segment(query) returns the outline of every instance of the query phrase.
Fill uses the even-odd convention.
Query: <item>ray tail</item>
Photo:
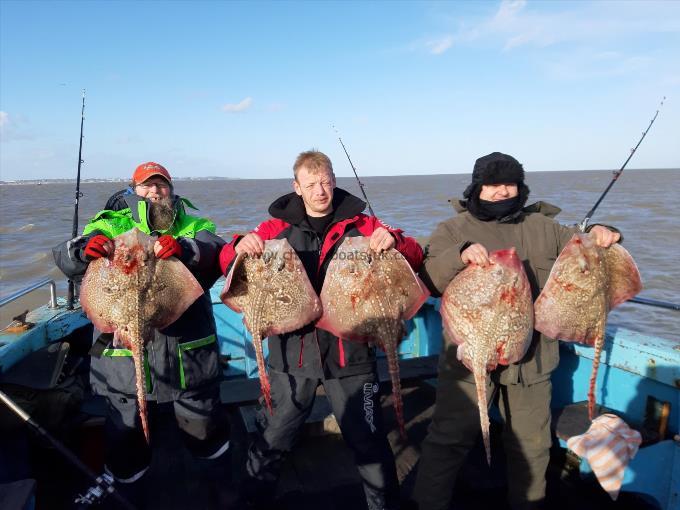
[[[397,350],[398,346],[398,341],[391,340],[383,343],[383,349],[386,355],[388,364],[388,369],[392,385],[393,404],[396,418],[399,428],[401,438],[405,441],[407,439],[404,422],[403,411],[403,404],[401,390],[400,376]]]
[[[595,416],[596,398],[596,385],[601,353],[604,342],[604,336],[601,334],[596,341],[592,369],[589,386],[588,397],[588,412],[589,418],[592,422]]]
[[[263,341],[260,335],[255,335],[253,338],[253,343],[255,350],[260,383],[263,396],[264,397],[266,406],[270,413],[273,414],[273,410],[270,386],[266,370],[263,351]]]
[[[133,340],[131,343],[131,348],[133,356],[133,360],[135,369],[136,393],[137,395],[138,409],[142,427],[146,441],[150,442],[146,396],[145,379],[143,360],[143,350],[141,347],[141,342]]]
[[[481,363],[475,362],[473,366],[473,373],[475,381],[477,393],[480,421],[484,445],[486,453],[486,457],[488,465],[491,464],[490,441],[490,435],[489,431],[490,425],[488,415],[488,411],[486,387],[486,378],[487,376],[486,367],[483,361]]]

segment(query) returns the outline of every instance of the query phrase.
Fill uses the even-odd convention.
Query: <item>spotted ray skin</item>
[[[132,353],[135,370],[136,391],[140,417],[145,438],[149,442],[149,437],[143,357],[144,346],[153,338],[155,329],[163,329],[177,320],[184,312],[204,291],[189,270],[178,260],[173,257],[163,260],[157,258],[153,252],[154,238],[135,228],[116,237],[113,257],[96,259],[89,264],[81,288],[80,299],[82,307],[87,316],[100,331],[114,334],[114,346],[129,349]]]
[[[472,264],[457,275],[447,287],[442,297],[440,312],[442,316],[446,340],[458,345],[457,356],[473,373],[476,384],[480,419],[487,460],[490,465],[489,421],[486,390],[487,372],[494,369],[499,365],[506,365],[520,361],[530,345],[533,331],[533,310],[531,290],[526,274],[514,248],[489,253],[490,264],[486,266]]]
[[[317,325],[344,340],[375,343],[385,352],[392,384],[394,407],[402,438],[406,437],[404,424],[397,347],[405,334],[403,321],[412,318],[428,296],[429,292],[400,253],[393,249],[379,254],[370,249],[370,239],[365,237],[348,237],[342,242],[329,264],[321,293],[321,300],[324,312]]]
[[[265,365],[262,342],[267,336],[283,334],[294,331],[316,320],[321,314],[321,303],[311,284],[301,261],[286,239],[265,241],[263,255],[259,257],[251,257],[244,254],[238,255],[232,266],[221,294],[222,301],[233,310],[244,315],[243,321],[252,336],[255,349],[261,387],[267,408],[272,412],[271,392]]]
[[[555,262],[545,286],[535,304],[536,329],[549,337],[594,346],[595,350],[588,395],[588,408],[590,420],[595,416],[595,389],[601,351],[604,343],[607,313],[613,308],[633,297],[642,289],[640,274],[632,257],[621,245],[615,244],[606,249],[597,246],[590,234],[574,234]]]

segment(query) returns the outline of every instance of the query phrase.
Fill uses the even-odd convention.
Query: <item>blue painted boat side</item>
[[[613,325],[608,327],[602,361],[610,365],[643,377],[650,378],[671,386],[680,387],[680,337],[675,341],[649,336]],[[586,346],[575,344],[575,351],[578,355],[592,360],[594,355],[594,349]]]
[[[30,312],[26,317],[26,321],[35,324],[31,329],[21,333],[1,333],[0,338],[0,374],[5,372],[14,365],[29,354],[38,350],[53,342],[57,341],[78,329],[91,323],[81,310],[66,310],[66,300],[59,298],[57,302],[58,307],[53,309],[46,306],[40,307]]]
[[[218,297],[223,285],[219,281],[211,290],[211,297],[217,328],[221,354],[229,358],[228,368],[225,372],[226,378],[236,378],[243,377],[254,378],[258,377],[258,373],[252,339],[243,322],[242,314],[238,314],[223,304]],[[399,359],[408,359],[440,353],[442,337],[440,316],[437,310],[437,300],[430,298],[423,306],[417,315],[406,323],[406,335],[399,347]],[[267,353],[267,342],[264,342],[265,356]],[[385,356],[380,351],[377,356]]]
[[[613,327],[608,329],[597,378],[596,391],[596,402],[620,413],[625,420],[633,424],[641,424],[644,418],[648,396],[672,403],[668,426],[669,430],[676,435],[680,429],[680,344],[652,337],[647,337],[625,329]],[[558,368],[553,374],[553,407],[558,408],[574,402],[586,400],[592,368],[593,348],[572,344],[562,343],[560,347],[561,362]]]
[[[641,426],[645,417],[648,396],[671,405],[668,427],[670,435],[677,435],[680,430],[680,344],[663,339],[651,337],[613,326],[608,328],[596,384],[596,399],[598,403],[615,411],[631,426]],[[680,510],[680,442],[670,439],[641,448],[626,469],[621,490],[648,494],[658,502],[661,508],[668,510]],[[586,400],[595,349],[579,345],[563,343],[560,347],[561,360],[558,369],[552,375],[553,387],[552,407],[558,409],[574,402]],[[593,475],[586,459],[581,459],[580,472],[585,478]],[[560,440],[560,445],[566,449],[566,441]]]
[[[640,449],[625,470],[621,490],[631,492],[647,494],[657,502],[660,508],[667,510],[680,510],[680,444],[672,440],[665,440]],[[586,459],[581,459],[580,470],[582,478],[593,478],[594,475]]]

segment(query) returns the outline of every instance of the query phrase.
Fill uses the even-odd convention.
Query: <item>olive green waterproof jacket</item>
[[[463,201],[454,200],[454,208],[460,214],[439,224],[430,238],[421,275],[435,295],[441,295],[452,280],[465,266],[459,254],[472,243],[481,243],[489,252],[514,247],[525,268],[531,287],[534,301],[547,281],[552,266],[561,251],[572,235],[578,231],[577,227],[564,227],[552,218],[562,211],[553,205],[541,202],[525,207],[519,216],[508,222],[496,221],[481,221],[468,212]],[[518,363],[497,368],[495,372],[501,384],[531,384],[548,379],[559,362],[558,342],[534,331],[532,342],[525,357]],[[440,363],[456,364],[456,346],[447,343]],[[473,381],[471,372],[468,377]]]

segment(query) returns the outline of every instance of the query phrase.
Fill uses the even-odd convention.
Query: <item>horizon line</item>
[[[209,175],[207,176],[181,176],[173,177],[172,181],[197,180],[288,180],[293,177],[238,177]],[[364,175],[360,178],[401,177],[422,177],[448,175],[468,175],[472,172],[466,171],[464,172],[448,172],[421,174],[392,174]],[[0,184],[21,183],[54,182],[75,182],[77,178],[44,178],[0,180]],[[525,172],[528,174],[543,173],[578,172],[615,172],[620,169],[586,169],[582,170],[570,169],[565,170],[537,170]],[[91,178],[81,178],[81,182],[91,182],[95,183],[106,182],[129,182],[130,178],[124,177],[93,177]],[[655,167],[653,168],[627,168],[623,171],[679,171],[680,167]],[[356,177],[349,175],[336,175],[336,178],[346,178],[351,179]]]

